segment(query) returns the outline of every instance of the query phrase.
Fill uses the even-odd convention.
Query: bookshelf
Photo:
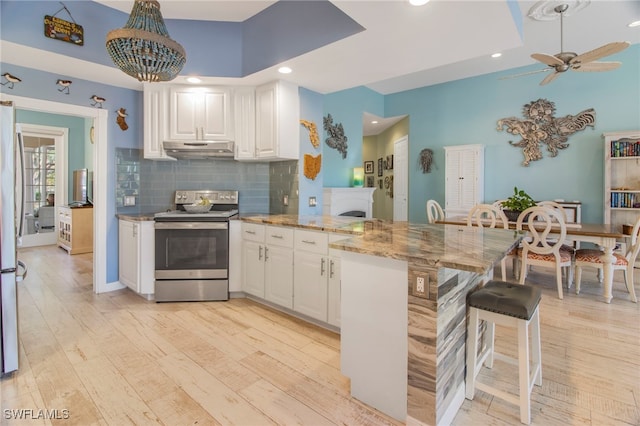
[[[604,222],[618,225],[627,224],[634,224],[640,214],[640,131],[603,133],[604,143]]]

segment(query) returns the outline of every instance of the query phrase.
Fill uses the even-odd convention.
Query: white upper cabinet
[[[234,104],[235,138],[235,160],[251,159],[255,159],[256,136],[255,125],[255,88],[251,87],[239,87],[234,90]]]
[[[462,145],[454,146],[444,147],[446,160],[445,170],[445,212],[447,217],[459,215],[466,215],[474,205],[482,203],[484,198],[484,145]]]
[[[169,87],[156,83],[144,84],[144,105],[143,124],[144,128],[143,132],[144,148],[144,158],[156,160],[166,160],[175,161],[175,159],[166,155],[162,143],[168,133],[168,105]]]
[[[299,114],[300,107],[299,102],[298,85],[283,81],[275,81],[255,88],[254,94],[246,91],[236,97],[235,101],[242,103],[236,107],[236,133],[243,136],[237,142],[236,160],[266,160],[299,159],[299,137],[300,133]]]
[[[170,90],[169,113],[169,140],[234,140],[231,103],[232,91],[227,87],[206,87],[172,86]]]

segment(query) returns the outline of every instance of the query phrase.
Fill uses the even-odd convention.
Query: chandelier
[[[109,32],[106,38],[106,48],[108,53],[117,67],[127,74],[141,81],[156,82],[173,80],[180,72],[186,61],[185,51],[181,45],[170,38],[160,11],[160,5],[158,1],[152,0],[135,0],[130,16],[124,28],[116,29]]]

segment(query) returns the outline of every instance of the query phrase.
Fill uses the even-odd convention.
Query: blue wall
[[[603,221],[603,132],[634,130],[640,129],[640,45],[633,45],[624,51],[607,59],[624,63],[618,70],[600,73],[568,72],[546,86],[540,86],[544,73],[503,80],[498,78],[540,69],[537,65],[421,88],[384,96],[374,94],[366,97],[366,89],[358,88],[328,95],[325,99],[325,113],[331,113],[335,122],[343,122],[349,139],[349,155],[344,161],[336,151],[330,150],[325,156],[325,186],[349,186],[349,168],[361,162],[359,157],[362,137],[362,112],[388,117],[409,114],[409,221],[426,222],[424,207],[426,200],[432,198],[444,205],[444,145],[485,144],[485,201],[491,201],[509,196],[515,186],[526,189],[535,199],[551,199],[580,200],[583,204],[583,222],[599,222]],[[508,141],[517,139],[504,131],[496,131],[498,119],[508,117],[523,118],[523,106],[541,98],[555,102],[555,118],[576,114],[588,108],[596,110],[596,125],[569,136],[569,146],[553,158],[544,150],[542,160],[532,162],[528,167],[522,166],[523,156],[521,149],[509,145]],[[416,166],[420,150],[430,147],[434,152],[434,172],[424,175]],[[376,102],[378,98],[384,100],[384,108]]]
[[[320,141],[318,148],[314,148],[309,139],[310,133],[306,128],[301,125],[300,130],[299,185],[299,214],[304,215],[311,215],[322,214],[322,192],[323,184],[326,174],[323,165],[314,180],[308,178],[304,176],[304,155],[307,154],[313,157],[320,155],[324,155],[328,149],[323,142],[323,131],[322,127],[323,115],[323,102],[324,96],[316,92],[303,88],[299,88],[300,100],[300,119],[309,121],[315,123]],[[309,197],[316,197],[316,206],[309,206]]]
[[[324,131],[322,138],[323,150],[324,187],[351,187],[352,171],[353,167],[362,167],[362,142],[363,138],[362,119],[363,112],[368,112],[378,116],[385,116],[384,105],[385,96],[364,87],[356,88],[333,93],[325,96],[324,116],[331,114],[334,125],[342,123],[348,144],[347,157],[343,159],[341,153],[329,147],[325,142],[327,135]],[[318,128],[322,128],[322,121]]]
[[[80,117],[76,117],[58,114],[52,114],[30,111],[18,110],[16,113],[16,122],[64,128],[68,128],[68,139],[67,166],[69,173],[67,185],[68,189],[68,194],[72,194],[73,181],[71,171],[82,168],[87,168],[92,169],[91,164],[86,164],[85,159],[85,140],[87,133],[85,133],[85,119]],[[62,198],[58,197],[56,201],[63,202]]]

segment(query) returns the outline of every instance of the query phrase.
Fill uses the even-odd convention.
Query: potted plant
[[[516,221],[520,213],[528,208],[536,205],[536,203],[530,195],[523,190],[520,190],[516,187],[514,187],[514,194],[505,200],[501,202],[501,205],[505,214],[510,221]]]

